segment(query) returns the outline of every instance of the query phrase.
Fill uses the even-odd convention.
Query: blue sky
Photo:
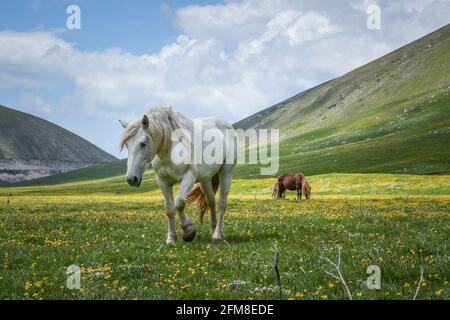
[[[213,1],[89,0],[73,1],[51,0],[0,1],[0,104],[34,114],[56,123],[78,134],[118,157],[127,156],[118,152],[118,141],[121,134],[117,119],[133,120],[153,105],[170,104],[177,110],[189,116],[217,116],[233,122],[309,88],[343,74],[424,35],[450,22],[450,0],[341,0],[247,0]],[[72,3],[81,8],[81,30],[66,29],[67,8]],[[380,29],[367,28],[368,7],[374,5],[380,9]]]
[[[82,0],[77,1],[55,0],[14,0],[14,1],[0,1],[0,30],[12,30],[24,32],[43,30],[64,31],[67,19],[66,8],[72,4],[78,5],[82,10],[82,26],[81,30],[60,33],[61,37],[70,42],[74,42],[80,50],[103,50],[113,47],[120,47],[131,53],[138,54],[153,52],[158,52],[161,47],[173,41],[180,32],[171,19],[170,12],[168,12],[192,3],[192,1],[181,0],[171,1],[136,0]],[[214,3],[214,1],[196,1],[195,4],[203,4]]]

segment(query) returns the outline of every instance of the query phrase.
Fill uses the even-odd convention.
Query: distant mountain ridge
[[[102,163],[107,163],[117,159],[86,140],[69,131],[41,118],[6,107],[0,105],[0,182],[14,182],[42,177],[58,173],[66,172]]]

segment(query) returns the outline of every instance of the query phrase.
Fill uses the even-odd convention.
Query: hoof
[[[183,240],[186,242],[190,242],[194,240],[196,235],[196,232],[195,227],[191,224],[188,225],[183,228],[184,233],[183,238]]]
[[[213,236],[212,238],[213,242],[221,242],[225,239],[224,238],[223,232],[217,233],[219,232],[214,232]]]
[[[222,237],[217,237],[213,236],[212,241],[217,243],[225,241],[224,240],[224,238]]]
[[[190,235],[183,236],[183,240],[186,242],[190,242],[193,241],[196,235],[196,231],[194,229],[194,231],[189,234]]]
[[[168,245],[174,245],[176,243],[176,239],[171,238],[167,238],[166,243]]]

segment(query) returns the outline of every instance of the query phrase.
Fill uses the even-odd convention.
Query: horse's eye
[[[147,144],[144,142],[142,142],[141,145],[142,148],[145,148]]]

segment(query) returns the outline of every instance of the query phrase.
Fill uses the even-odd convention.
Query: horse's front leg
[[[166,205],[166,213],[168,220],[168,233],[166,243],[169,244],[174,244],[176,241],[177,235],[176,237],[175,210],[175,206],[173,198],[172,185],[167,183],[157,176],[157,182],[164,196]]]
[[[187,194],[191,191],[195,182],[195,178],[194,174],[189,170],[184,176],[180,184],[180,189],[175,199],[175,207],[178,212],[183,230],[183,240],[187,242],[194,240],[196,234],[196,230],[193,224],[186,216],[184,211],[186,202],[186,198]]]

